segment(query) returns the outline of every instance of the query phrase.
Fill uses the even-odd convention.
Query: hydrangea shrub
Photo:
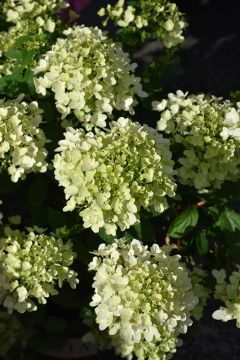
[[[82,356],[89,349],[82,341],[93,341],[102,352],[110,348],[110,358],[165,360],[171,359],[185,340],[184,334],[188,331],[191,338],[191,325],[210,313],[205,310],[210,300],[214,308],[212,318],[224,322],[232,319],[239,328],[240,202],[239,168],[240,162],[240,91],[230,93],[230,101],[210,94],[190,95],[179,90],[166,96],[165,80],[172,69],[172,76],[178,72],[177,65],[188,19],[176,4],[167,0],[117,0],[100,10],[101,5],[90,1],[34,0],[3,0],[0,15],[0,355],[5,360],[20,358],[29,360],[55,356]],[[83,24],[96,7],[105,24],[111,19],[110,33],[103,31],[99,23]],[[139,59],[140,55],[153,39],[161,52]],[[87,16],[80,14],[84,8]]]

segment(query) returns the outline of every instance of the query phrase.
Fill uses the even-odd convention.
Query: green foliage
[[[196,246],[198,251],[200,255],[205,255],[207,254],[209,250],[209,246],[207,237],[205,232],[201,232],[201,233],[196,234],[195,240],[196,242]]]
[[[232,209],[226,208],[220,215],[217,222],[216,222],[215,226],[219,227],[222,231],[230,232],[234,232],[236,230],[240,230],[240,214],[239,214],[235,211]]]
[[[187,234],[195,228],[198,222],[199,215],[198,210],[197,208],[193,207],[188,207],[175,218],[171,224],[168,230],[168,235],[171,237],[176,238],[180,238]]]

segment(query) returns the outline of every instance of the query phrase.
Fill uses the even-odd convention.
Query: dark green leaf
[[[101,238],[104,242],[108,244],[112,244],[115,240],[115,237],[112,235],[107,235],[105,230],[106,229],[102,228],[98,231],[100,232],[98,233]]]
[[[240,263],[240,232],[238,229],[237,231],[230,233],[226,233],[225,235],[226,245],[231,256],[239,263]]]
[[[234,232],[236,229],[240,230],[240,214],[239,214],[232,209],[226,208],[220,215],[217,222],[216,222],[215,226],[219,227],[222,231]]]
[[[30,204],[34,207],[38,207],[42,205],[43,204],[47,194],[48,186],[46,179],[42,176],[39,175],[35,177],[28,191],[28,200]]]
[[[47,208],[48,220],[49,224],[52,230],[56,230],[56,229],[64,227],[66,223],[66,219],[65,214],[58,211],[50,207]]]
[[[208,244],[208,240],[206,234],[202,232],[200,233],[198,233],[195,238],[197,248],[200,255],[204,255],[208,253],[209,248]]]
[[[186,209],[175,218],[171,224],[168,230],[168,235],[174,238],[178,238],[182,237],[189,232],[197,225],[199,216],[198,209],[194,207],[189,207]]]

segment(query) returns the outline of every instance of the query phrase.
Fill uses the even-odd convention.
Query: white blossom
[[[49,296],[58,294],[56,286],[62,287],[63,282],[67,281],[73,289],[75,288],[78,282],[76,273],[68,267],[73,263],[76,254],[72,251],[72,245],[69,241],[64,244],[62,240],[56,237],[52,234],[36,233],[31,230],[27,233],[17,230],[13,230],[9,227],[5,227],[5,233],[0,238],[0,301],[10,314],[14,310],[20,313],[28,311],[34,311],[38,308],[36,302],[40,304],[45,304]]]
[[[94,126],[99,127],[105,127],[107,119],[112,113],[114,109],[127,111],[133,114],[135,105],[137,104],[136,95],[142,97],[146,96],[142,89],[140,81],[134,74],[135,64],[131,64],[128,55],[110,39],[99,28],[89,28],[82,26],[76,26],[64,31],[65,38],[59,38],[56,43],[49,52],[44,55],[34,70],[35,74],[42,74],[35,81],[36,92],[46,96],[46,90],[51,89],[54,93],[57,110],[60,112],[63,119],[70,115],[74,115],[83,126],[89,130]]]
[[[156,129],[168,135],[171,143],[171,147],[177,164],[177,174],[181,183],[187,185],[193,186],[199,190],[212,189],[219,188],[225,180],[236,181],[240,179],[240,171],[239,167],[240,161],[239,151],[240,139],[240,109],[234,107],[230,101],[217,98],[213,96],[209,97],[202,94],[189,96],[180,90],[175,94],[169,94],[168,99],[164,99],[159,102],[153,102],[153,109],[162,113]]]
[[[128,29],[128,35],[134,37],[140,28],[142,32],[142,38],[149,38],[151,39],[156,38],[163,42],[165,47],[170,48],[182,43],[184,39],[183,35],[183,31],[186,26],[186,24],[183,18],[183,14],[179,11],[175,3],[164,0],[138,0],[134,5],[136,6],[126,5],[126,0],[118,0],[115,5],[108,4],[105,8],[101,8],[98,13],[99,16],[106,17],[103,22],[105,26],[110,19],[113,20],[117,26]]]
[[[153,244],[150,249],[137,240],[133,240],[128,244],[124,238],[110,245],[101,244],[92,261],[89,265],[89,271],[95,271],[93,286],[95,292],[89,305],[95,308],[96,320],[100,331],[108,332],[108,344],[114,347],[117,353],[130,360],[135,356],[138,360],[151,359],[161,360],[170,359],[170,354],[175,353],[179,335],[187,332],[187,328],[192,324],[191,313],[198,302],[198,298],[194,295],[190,278],[185,265],[181,263],[179,254],[172,257],[169,253],[171,248],[164,245],[161,249],[157,244]]]
[[[0,171],[6,168],[13,182],[17,182],[20,178],[24,179],[27,173],[34,172],[45,172],[47,169],[47,165],[46,160],[47,152],[44,147],[47,142],[44,132],[39,127],[42,121],[42,110],[38,108],[38,103],[35,101],[28,104],[22,100],[22,95],[15,100],[4,100],[0,99],[0,156],[1,162],[0,167]]]
[[[217,270],[213,270],[212,274],[216,280],[215,290],[214,295],[215,299],[220,300],[224,303],[224,306],[219,306],[221,307],[212,314],[212,315],[215,320],[220,320],[224,322],[231,320],[236,320],[236,327],[240,328],[240,273],[240,267],[238,266],[236,271],[233,271],[231,275],[227,276],[225,269]]]
[[[85,133],[83,129],[68,128],[64,140],[59,141],[58,154],[54,157],[55,177],[64,190],[67,203],[63,211],[71,211],[77,208],[86,228],[90,227],[95,232],[99,232],[100,228],[104,227],[107,233],[115,235],[118,225],[122,231],[139,221],[139,211],[142,207],[148,210],[153,208],[160,213],[167,208],[167,196],[174,196],[175,184],[172,179],[173,171],[173,164],[168,146],[168,141],[158,134],[156,130],[124,118],[120,118],[117,122],[110,123],[112,129],[105,131],[99,130],[95,136],[92,132]]]

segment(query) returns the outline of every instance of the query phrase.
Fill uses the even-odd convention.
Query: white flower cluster
[[[28,104],[22,100],[22,96],[20,96],[14,100],[6,100],[0,99],[0,156],[1,162],[0,167],[0,171],[7,168],[13,182],[17,182],[20,178],[24,179],[27,173],[34,172],[45,172],[47,169],[47,164],[45,160],[47,155],[47,152],[44,146],[47,142],[44,132],[39,127],[42,120],[42,111],[38,106],[37,102],[32,102]]]
[[[101,127],[106,127],[106,120],[112,113],[114,109],[127,111],[134,114],[133,108],[137,103],[135,95],[143,97],[147,95],[142,90],[140,78],[135,77],[134,72],[136,64],[130,64],[130,60],[127,54],[110,39],[98,28],[90,28],[82,26],[76,26],[65,31],[66,38],[59,38],[56,43],[48,53],[40,59],[38,66],[34,70],[35,74],[44,73],[44,76],[35,79],[35,85],[37,93],[46,94],[46,89],[50,89],[55,93],[56,106],[63,118],[70,114],[74,114],[86,129],[89,130],[94,126]]]
[[[208,275],[208,273],[202,269],[198,267],[195,266],[192,271],[189,272],[189,275],[191,278],[192,285],[193,289],[192,288],[194,295],[195,295],[199,298],[199,302],[198,303],[192,311],[192,316],[195,320],[199,320],[202,318],[204,309],[207,303],[207,301],[210,296],[211,290],[204,285],[205,280]]]
[[[112,122],[110,130],[105,131],[99,130],[95,136],[92,132],[85,133],[83,129],[68,128],[64,140],[59,141],[59,147],[56,151],[60,152],[54,158],[55,177],[64,188],[67,204],[63,210],[70,211],[80,207],[80,215],[83,219],[85,228],[91,227],[94,232],[98,232],[103,226],[108,234],[116,235],[117,224],[122,231],[128,228],[137,222],[139,217],[138,213],[141,207],[148,209],[152,207],[159,212],[164,211],[167,206],[166,196],[174,196],[175,184],[172,179],[173,167],[168,141],[158,134],[156,130],[124,118],[119,118],[117,122]]]
[[[56,22],[53,17],[59,10],[64,8],[68,6],[67,2],[63,0],[5,0],[2,9],[3,13],[6,17],[6,21],[13,23],[17,25],[17,27],[21,27],[22,22],[29,19],[34,19],[37,25],[47,31],[51,33],[55,31]]]
[[[106,20],[102,23],[106,25],[109,19],[113,19],[118,27],[127,28],[134,35],[136,29],[142,29],[147,33],[143,37],[156,38],[162,41],[165,47],[170,48],[182,43],[184,39],[183,34],[183,29],[187,26],[183,18],[183,14],[179,11],[175,3],[172,3],[167,0],[140,0],[135,3],[135,7],[126,4],[125,0],[118,0],[114,6],[108,4],[106,8],[101,8],[99,12],[98,11],[99,16],[106,16]]]
[[[199,190],[203,190],[207,188],[219,188],[225,180],[234,181],[240,179],[240,171],[239,167],[240,161],[239,151],[240,141],[240,103],[236,109],[229,100],[223,101],[222,98],[217,98],[213,96],[209,97],[202,94],[189,96],[181,91],[177,91],[177,94],[168,94],[168,99],[164,99],[160,102],[153,102],[153,108],[161,113],[161,117],[157,124],[157,129],[162,132],[169,134],[173,155],[177,157],[178,165],[177,173],[182,184],[193,186]]]
[[[89,266],[89,271],[95,271],[93,287],[95,291],[90,306],[95,307],[96,321],[101,331],[107,330],[112,344],[115,348],[117,353],[130,360],[135,355],[137,359],[164,360],[170,358],[170,353],[175,353],[179,335],[187,332],[187,328],[192,324],[191,312],[198,302],[198,298],[193,294],[191,280],[185,265],[181,263],[179,255],[170,256],[170,247],[165,246],[161,248],[156,244],[152,245],[150,249],[137,240],[133,240],[129,244],[122,238],[111,245],[100,244],[98,251],[94,252],[95,256]]]
[[[24,340],[26,340],[27,335],[25,331],[25,330],[20,322],[14,315],[10,315],[6,312],[4,311],[0,311],[0,357],[5,359],[5,357],[7,354],[12,348],[15,343],[19,341],[24,345]]]
[[[76,273],[68,267],[73,263],[76,254],[72,251],[72,245],[70,241],[64,244],[60,238],[57,238],[53,235],[48,235],[41,233],[35,233],[32,231],[25,233],[18,230],[13,230],[9,227],[5,227],[5,233],[0,239],[0,301],[10,314],[14,310],[22,313],[29,311],[35,311],[37,308],[36,301],[40,304],[45,304],[49,295],[57,295],[58,293],[55,287],[57,282],[60,288],[65,280],[68,282],[72,288],[75,288],[78,282]]]
[[[213,318],[216,320],[220,320],[224,322],[231,320],[236,320],[236,327],[240,328],[240,273],[240,268],[238,265],[238,270],[232,272],[227,281],[226,271],[224,269],[218,270],[213,270],[212,274],[216,280],[216,283],[214,295],[215,299],[223,301],[225,306],[222,306],[212,314]]]

